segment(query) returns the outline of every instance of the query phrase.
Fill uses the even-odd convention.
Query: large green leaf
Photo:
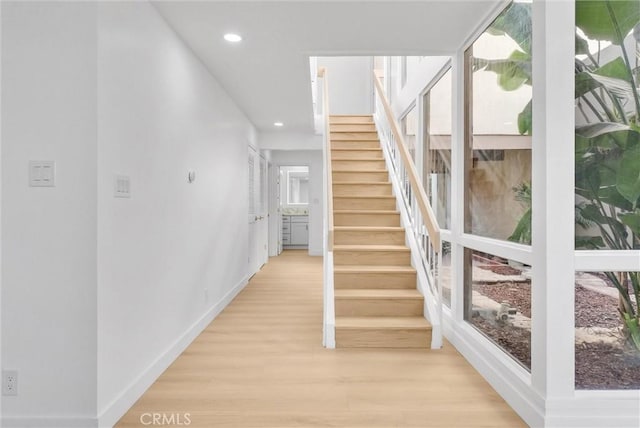
[[[640,197],[640,145],[635,145],[635,146],[624,151],[617,173],[617,178],[616,187],[622,196],[626,199],[635,207],[637,204]]]
[[[521,113],[518,114],[518,130],[521,135],[532,135],[532,101],[530,100]]]
[[[513,242],[517,242],[529,245],[531,244],[532,231],[532,227],[531,223],[532,219],[532,210],[528,209],[523,215],[520,219],[513,232],[508,238],[508,240]]]
[[[607,63],[593,72],[601,76],[610,77],[623,80],[629,82],[631,81],[629,71],[624,61],[621,57],[617,57],[617,58]]]
[[[575,40],[575,54],[578,55],[587,55],[590,53],[588,43],[585,39],[581,37],[576,33]]]
[[[624,39],[640,20],[640,3],[636,0],[576,0],[576,24],[590,39],[601,40],[606,40],[618,45],[622,44]]]
[[[500,35],[505,34],[512,38],[520,47],[524,52],[531,53],[531,47],[532,26],[531,13],[531,4],[523,3],[512,3],[506,10],[501,13],[491,25],[487,31],[491,34],[496,35]]]
[[[601,135],[619,131],[626,131],[630,129],[628,125],[623,124],[614,122],[600,122],[596,123],[582,126],[576,126],[575,132],[580,136],[589,139],[601,136]]]
[[[633,234],[640,237],[640,213],[636,212],[637,213],[631,213],[619,214],[619,217],[623,224],[624,224],[630,228]]]
[[[605,246],[604,242],[601,236],[581,236],[575,235],[575,249],[587,249],[592,250],[600,248]]]
[[[529,55],[523,52],[515,50],[507,59],[496,59],[490,60],[478,58],[474,58],[473,64],[474,66],[474,71],[482,70],[489,71],[496,73],[498,78],[498,84],[504,91],[513,91],[525,84],[531,85],[531,59]]]

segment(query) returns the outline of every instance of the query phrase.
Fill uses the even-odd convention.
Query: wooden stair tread
[[[334,267],[334,273],[393,273],[397,274],[402,273],[415,273],[416,269],[410,266],[388,265],[338,265]]]
[[[334,251],[377,251],[400,252],[409,252],[410,250],[407,246],[403,245],[356,245],[341,244],[337,245],[334,245]]]
[[[364,173],[388,173],[388,171],[386,170],[372,169],[367,169],[357,170],[342,168],[333,168],[332,171],[334,173],[351,173],[355,174]]]
[[[431,329],[431,324],[423,317],[336,317],[336,328],[345,329],[361,329],[365,328],[380,329],[398,329],[403,330],[407,329],[416,330],[427,330]]]
[[[404,231],[404,228],[399,226],[396,227],[392,226],[334,226],[334,230],[345,231],[361,231],[365,232],[382,231]]]
[[[336,289],[334,295],[336,299],[383,299],[387,300],[402,299],[407,299],[422,300],[423,298],[422,294],[416,289],[385,289],[381,288],[377,289],[365,289],[360,288],[356,289]]]
[[[359,209],[357,210],[349,209],[346,210],[334,210],[333,213],[336,214],[363,214],[370,215],[368,214],[387,215],[399,215],[399,210],[365,210]]]
[[[382,152],[382,148],[363,148],[356,147],[352,148],[333,148],[330,150],[339,152],[342,151],[361,151],[365,152],[370,151],[375,151]]]
[[[333,181],[332,183],[335,185],[390,185],[391,183],[392,182],[386,181],[387,182],[366,181]]]
[[[376,161],[385,162],[384,158],[349,158],[333,157],[332,156],[331,161],[339,161],[346,160],[354,162],[370,162],[375,160]]]

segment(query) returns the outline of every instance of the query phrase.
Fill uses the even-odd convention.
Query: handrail
[[[425,299],[425,315],[431,322],[433,328],[431,348],[438,348],[442,347],[442,285],[440,280],[442,261],[442,246],[441,231],[401,132],[397,120],[385,95],[380,76],[374,70],[375,100],[375,122],[385,154],[396,195],[401,205],[401,214],[407,230],[407,242],[411,249],[413,264],[418,274],[418,288],[423,292]]]
[[[323,217],[323,296],[324,303],[323,320],[323,345],[328,348],[335,348],[335,314],[333,257],[334,231],[333,206],[332,177],[331,144],[328,86],[327,69],[323,67],[318,69],[318,77],[322,79],[322,111],[324,122],[324,138],[323,155],[324,159],[323,184],[323,194],[326,211]]]
[[[440,248],[441,244],[440,228],[436,218],[430,205],[425,190],[421,183],[413,161],[409,153],[392,110],[384,93],[383,85],[380,79],[379,72],[374,70],[374,83],[380,96],[380,100],[385,112],[394,137],[398,143],[398,148],[407,172],[408,177],[415,192],[418,192],[416,199],[423,217],[429,236],[435,247]]]
[[[325,127],[325,138],[326,160],[326,184],[327,188],[326,213],[328,222],[327,239],[327,245],[328,251],[332,251],[334,242],[333,196],[332,191],[332,168],[330,120],[329,109],[328,78],[326,67],[320,67],[318,70],[318,77],[323,79],[323,112]]]

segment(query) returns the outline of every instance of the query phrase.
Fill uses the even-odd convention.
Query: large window
[[[476,235],[531,244],[531,101],[532,97],[531,76],[531,4],[513,2],[473,44],[468,51],[468,74],[467,89],[469,121],[468,125],[466,163],[466,208],[465,231]]]
[[[575,246],[581,256],[592,256],[584,271],[576,273],[575,303],[576,351],[576,389],[640,389],[640,271],[640,131],[640,93],[638,86],[640,1],[576,1],[575,116]],[[607,261],[624,249],[626,256],[620,256],[617,267],[628,272],[607,272]],[[622,266],[619,260],[628,260]]]
[[[416,144],[418,125],[418,119],[417,110],[414,105],[405,115],[402,119],[402,128],[403,138],[407,148],[414,162],[416,162]]]
[[[424,168],[423,185],[430,199],[431,204],[440,227],[444,229],[450,229],[451,217],[451,109],[452,105],[451,70],[450,68],[427,93],[424,102],[424,121],[425,125],[423,159]]]
[[[531,368],[531,267],[522,262],[523,253],[500,241],[511,241],[527,245],[531,244],[532,191],[531,184],[531,112],[532,90],[531,67],[531,3],[512,2],[466,52],[465,76],[466,117],[464,165],[465,183],[464,211],[465,231],[488,250],[478,251],[468,248],[464,251],[464,291],[465,319],[527,369]]]

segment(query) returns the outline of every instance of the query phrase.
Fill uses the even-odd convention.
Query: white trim
[[[506,354],[473,328],[466,323],[459,323],[453,324],[449,311],[443,311],[444,327],[445,335],[450,342],[524,420],[527,424],[533,427],[539,427],[544,426],[544,400],[531,388],[531,382],[529,373]]]
[[[250,277],[246,276],[238,283],[198,320],[194,323],[172,344],[160,355],[110,403],[100,413],[98,417],[98,427],[113,427],[119,420],[158,378],[211,322],[219,315],[244,288],[248,283]]]
[[[323,344],[326,348],[333,349],[336,347],[335,336],[335,308],[334,291],[333,268],[334,264],[333,257],[333,251],[327,251],[324,263],[325,263],[324,270],[325,275],[324,282],[324,305],[323,328]]]
[[[619,272],[640,271],[640,251],[636,250],[580,250],[575,252],[575,271],[615,271]]]
[[[506,8],[513,0],[502,0],[500,3],[496,4],[494,8],[490,10],[484,18],[479,21],[479,25],[474,29],[460,47],[460,50],[463,52],[467,50],[487,29],[493,22]]]
[[[2,419],[2,426],[8,428],[34,428],[38,427],[57,428],[90,428],[97,427],[98,423],[96,417],[70,417],[48,416],[42,417],[7,417]]]
[[[491,238],[482,237],[465,233],[460,236],[458,240],[458,244],[470,249],[487,253],[532,266],[532,250],[530,246]]]
[[[607,428],[611,427],[624,428],[637,428],[640,424],[640,391],[576,391],[575,396],[570,398],[547,398],[546,407],[547,415],[546,426],[553,427],[592,428]]]

